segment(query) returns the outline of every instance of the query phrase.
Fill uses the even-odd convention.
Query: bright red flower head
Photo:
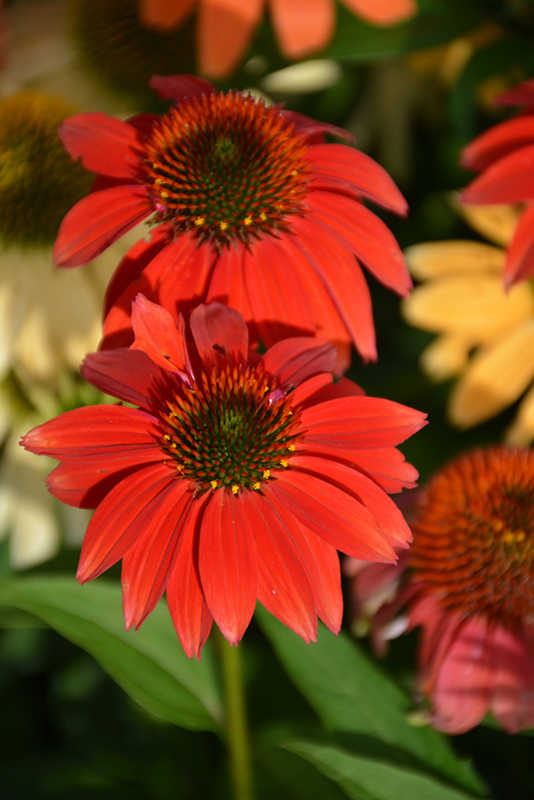
[[[346,379],[334,385],[331,373],[335,358],[333,345],[315,338],[296,338],[277,343],[262,356],[248,354],[248,329],[239,313],[218,304],[197,307],[190,316],[191,339],[180,317],[178,331],[169,313],[139,296],[133,310],[135,342],[131,349],[89,355],[82,368],[84,376],[100,389],[138,407],[101,405],[72,410],[26,434],[22,444],[29,450],[62,461],[47,480],[51,493],[66,504],[96,509],[86,533],[77,574],[81,582],[91,580],[122,558],[123,607],[127,628],[139,626],[166,591],[171,617],[186,653],[199,655],[214,620],[230,643],[238,643],[249,623],[257,600],[307,641],[316,638],[317,614],[334,633],[340,628],[342,607],[337,549],[366,560],[396,561],[395,548],[406,547],[412,535],[388,494],[413,485],[417,474],[395,447],[425,424],[423,414],[390,401],[366,397],[360,388]]]
[[[462,151],[462,165],[482,173],[462,192],[462,201],[471,204],[495,204],[526,203],[526,208],[522,215],[508,250],[504,276],[505,285],[509,287],[517,282],[534,276],[534,191],[534,80],[530,80],[499,96],[498,101],[504,105],[521,105],[525,107],[520,114],[491,128],[477,138]]]
[[[348,564],[348,571],[356,574],[354,585],[356,603],[376,613],[372,622],[376,649],[383,653],[387,639],[420,625],[423,629],[419,652],[418,684],[432,703],[431,722],[446,733],[462,733],[476,726],[490,710],[505,730],[512,733],[534,725],[534,451],[501,446],[476,451],[453,461],[420,490],[411,526],[414,542],[398,568]],[[393,619],[403,607],[405,615]],[[410,566],[409,576],[401,573]]]
[[[164,116],[144,115],[125,122],[97,113],[82,114],[65,121],[59,132],[71,156],[99,175],[92,193],[76,205],[64,219],[55,247],[55,260],[63,267],[84,264],[141,221],[148,218],[156,225],[150,241],[141,240],[122,262],[110,284],[105,312],[103,348],[131,343],[131,303],[138,292],[170,310],[174,317],[203,301],[219,301],[238,310],[267,347],[286,336],[316,333],[340,346],[339,374],[348,366],[351,340],[365,360],[377,358],[370,296],[359,261],[382,283],[404,296],[411,284],[400,249],[387,226],[362,204],[363,196],[403,215],[407,204],[385,171],[369,157],[345,145],[323,143],[323,134],[347,135],[343,131],[235,92],[217,93],[207,81],[189,76],[153,78],[153,84],[163,98],[179,98]]]

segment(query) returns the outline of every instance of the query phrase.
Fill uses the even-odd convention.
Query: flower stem
[[[249,739],[246,714],[241,659],[241,649],[243,645],[239,647],[229,645],[221,635],[220,647],[226,696],[226,717],[231,774],[234,800],[253,800]]]

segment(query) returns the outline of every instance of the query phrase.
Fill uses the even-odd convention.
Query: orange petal
[[[140,0],[139,14],[141,22],[148,27],[160,30],[175,28],[181,23],[194,8],[196,0]]]
[[[298,59],[317,51],[326,46],[332,36],[335,18],[332,0],[271,0],[270,5],[272,20],[281,48],[285,55],[293,59]]]
[[[199,50],[200,72],[215,78],[224,76],[232,72],[248,46],[262,15],[264,0],[201,0],[199,15]]]
[[[365,20],[374,24],[383,25],[392,25],[405,20],[417,13],[417,6],[413,0],[343,0],[343,2],[351,11]]]

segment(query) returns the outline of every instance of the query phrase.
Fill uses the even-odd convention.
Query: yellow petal
[[[491,241],[500,245],[507,246],[512,238],[520,216],[520,207],[511,205],[464,205],[458,204],[457,209],[460,214],[473,229]]]
[[[463,337],[452,334],[437,337],[433,343],[424,350],[420,358],[421,367],[433,380],[438,381],[445,380],[462,372],[468,362],[469,352],[471,348],[469,342]]]
[[[520,323],[534,316],[534,296],[528,285],[523,283],[515,286],[506,294],[500,276],[480,275],[470,275],[449,277],[434,281],[418,287],[402,302],[401,309],[406,320],[416,327],[431,331],[457,334],[469,339],[472,346],[492,339]]]
[[[475,272],[488,273],[502,273],[505,261],[505,252],[491,245],[467,240],[452,240],[419,244],[405,249],[406,260],[411,273],[420,280],[446,275],[459,273],[463,274]]]
[[[451,395],[448,412],[452,422],[462,428],[467,428],[493,417],[519,398],[534,378],[534,320],[529,320],[501,341],[481,351],[473,360]]]
[[[523,446],[529,444],[534,438],[534,386],[527,393],[520,404],[518,412],[513,422],[506,432],[505,440],[510,444]]]

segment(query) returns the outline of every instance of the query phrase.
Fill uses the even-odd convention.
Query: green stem
[[[249,739],[247,723],[241,660],[241,649],[243,645],[231,647],[221,635],[220,650],[222,661],[226,700],[226,723],[230,756],[230,766],[233,789],[234,800],[253,800]]]

